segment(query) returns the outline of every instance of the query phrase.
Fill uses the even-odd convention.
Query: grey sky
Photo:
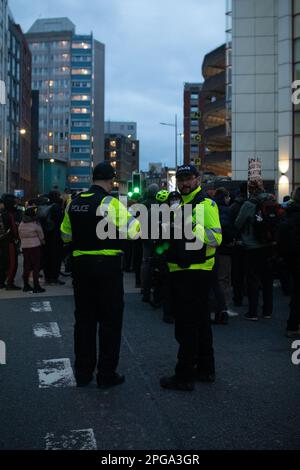
[[[204,55],[225,41],[225,0],[89,0],[85,2],[81,0],[9,0],[9,4],[15,19],[26,33],[36,18],[57,17],[68,17],[76,26],[76,33],[83,34],[93,31],[94,37],[106,45],[106,93],[105,119],[137,121],[141,152],[141,169],[148,169],[148,162],[161,162],[171,167],[174,163],[174,128],[162,126],[158,122],[174,122],[175,113],[178,113],[178,131],[182,131],[183,82],[197,82],[202,80],[201,66]]]

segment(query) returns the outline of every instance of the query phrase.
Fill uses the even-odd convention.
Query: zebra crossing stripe
[[[42,302],[31,302],[30,312],[52,312],[50,301],[44,301]]]
[[[33,327],[33,332],[36,337],[41,338],[49,338],[51,337],[60,338],[61,336],[60,330],[58,324],[55,322],[50,322],[48,323],[36,323]]]
[[[46,450],[97,450],[97,446],[96,441],[94,434],[93,429],[83,429],[79,430],[72,430],[65,434],[61,435],[57,435],[54,433],[47,433],[45,437]]]
[[[39,384],[39,388],[66,387],[71,387],[76,385],[76,383],[71,365],[69,358],[61,358],[59,359],[54,359],[38,361],[37,365],[38,369]]]

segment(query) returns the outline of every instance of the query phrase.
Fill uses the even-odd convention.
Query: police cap
[[[94,167],[93,174],[93,180],[109,180],[113,179],[116,175],[114,168],[107,162],[102,162],[98,164]]]
[[[199,173],[197,169],[194,165],[188,164],[190,165],[182,165],[177,168],[176,174],[176,178],[183,176],[188,176],[192,175],[199,176]]]

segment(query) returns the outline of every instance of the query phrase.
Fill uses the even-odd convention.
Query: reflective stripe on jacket
[[[193,232],[197,238],[207,245],[206,250],[206,257],[208,258],[204,263],[198,264],[192,264],[187,268],[182,268],[174,263],[168,263],[169,271],[172,272],[185,269],[194,270],[203,270],[212,271],[215,261],[215,256],[216,248],[222,243],[222,233],[217,204],[212,200],[206,197],[203,201],[196,205],[196,206],[193,210],[192,216]],[[198,188],[188,195],[182,195],[183,205],[186,204],[191,203],[197,194],[202,190],[199,186]],[[196,222],[196,211],[200,209],[199,206],[203,206],[204,218],[203,225]]]

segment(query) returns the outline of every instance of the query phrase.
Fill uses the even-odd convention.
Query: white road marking
[[[54,359],[39,361],[37,365],[38,367],[39,384],[39,388],[62,387],[66,387],[75,386],[76,384],[69,358],[63,358],[59,359]]]
[[[31,302],[30,312],[52,312],[50,301],[44,301],[42,302]]]
[[[55,435],[55,433],[48,433],[45,437],[46,446],[46,450],[97,450],[97,445],[93,430],[94,429],[84,429],[80,430],[72,430],[65,434],[61,435]]]
[[[61,336],[60,330],[58,324],[55,322],[51,322],[49,323],[38,323],[33,326],[33,332],[36,337],[41,338],[46,338],[53,337],[60,338]]]

